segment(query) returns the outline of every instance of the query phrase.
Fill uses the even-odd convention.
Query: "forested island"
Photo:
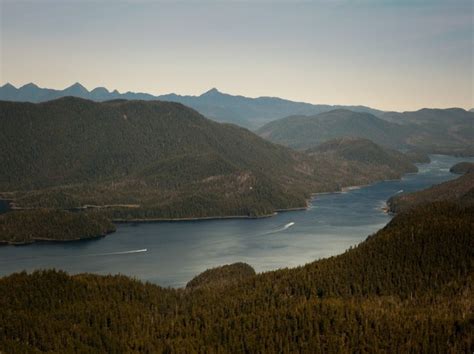
[[[33,210],[25,210],[0,214],[0,244],[22,244],[31,243],[37,241],[69,241],[99,237],[115,231],[115,226],[104,216],[99,213],[91,212],[73,212],[61,210],[45,209],[35,209]]]

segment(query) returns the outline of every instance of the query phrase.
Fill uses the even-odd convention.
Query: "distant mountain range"
[[[256,131],[259,135],[273,142],[302,150],[314,147],[330,139],[346,137],[356,137],[369,139],[383,146],[400,149],[410,149],[432,153],[463,155],[474,155],[474,113],[458,108],[449,109],[423,109],[413,112],[387,112],[376,116],[372,114],[340,109],[311,116],[291,116],[268,123]]]
[[[78,97],[96,101],[104,101],[116,99],[139,100],[159,100],[177,102],[195,109],[205,116],[216,121],[233,123],[247,128],[254,129],[261,126],[270,121],[292,115],[312,115],[340,108],[345,108],[357,112],[368,112],[378,116],[382,111],[363,106],[317,105],[292,101],[274,97],[268,97],[250,98],[242,96],[236,96],[223,93],[214,88],[198,96],[182,96],[173,93],[159,96],[155,96],[147,93],[138,93],[132,92],[120,93],[116,90],[110,91],[104,87],[98,87],[90,91],[78,82],[63,90],[41,88],[32,83],[17,88],[8,83],[0,88],[0,100],[38,103],[68,96]]]

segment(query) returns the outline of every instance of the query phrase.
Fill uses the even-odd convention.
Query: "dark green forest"
[[[417,192],[404,194],[404,193],[396,195],[390,198],[387,203],[390,211],[394,212],[398,212],[406,210],[418,205],[421,205],[437,201],[444,201],[455,202],[464,205],[474,205],[474,172],[469,172],[455,179],[445,182]]]
[[[367,139],[350,137],[346,137],[329,140],[323,143],[314,148],[305,151],[311,155],[320,155],[332,160],[337,159],[342,164],[345,162],[351,162],[357,164],[361,169],[365,169],[380,173],[383,171],[388,174],[392,171],[396,171],[400,169],[406,172],[417,172],[417,168],[412,164],[413,155],[407,155],[395,150],[382,147]]]
[[[258,134],[273,142],[302,150],[314,147],[330,139],[339,138],[350,136],[369,139],[385,147],[413,150],[419,153],[440,154],[467,156],[474,156],[474,144],[472,140],[474,133],[474,113],[460,108],[438,109],[423,109],[411,112],[386,112],[374,115],[368,112],[357,112],[345,109],[338,109],[309,116],[305,115],[297,115],[271,121],[257,130]]]
[[[474,350],[473,284],[474,234],[473,208],[444,202],[417,207],[398,215],[384,228],[359,245],[338,256],[318,261],[293,269],[285,269],[254,275],[243,265],[207,272],[206,276],[200,276],[202,286],[179,289],[167,289],[121,276],[99,276],[87,274],[71,276],[63,272],[51,270],[15,274],[0,279],[0,349],[5,352],[106,352],[111,353],[134,352],[190,352],[298,352],[317,353],[340,352],[381,352],[468,353]],[[241,280],[223,283],[229,272],[234,272]]]
[[[73,212],[61,210],[43,209],[34,209],[0,214],[0,243],[18,244],[29,243],[37,241],[67,241],[104,236],[109,233],[115,231],[115,227],[104,215],[94,212]]]
[[[316,153],[306,154],[267,141],[247,130],[233,125],[217,123],[178,103],[155,101],[135,101],[117,100],[99,103],[72,97],[38,104],[15,102],[0,102],[0,197],[11,200],[15,210],[26,208],[79,209],[88,206],[96,209],[111,220],[173,219],[180,218],[236,216],[258,217],[272,214],[276,210],[306,206],[306,202],[312,193],[334,191],[346,186],[366,184],[385,179],[400,178],[403,174],[417,170],[408,157],[401,154],[390,163],[376,156],[385,149],[378,147],[372,150],[359,149],[349,158],[341,154]],[[364,163],[352,156],[362,154],[370,159],[371,163]]]
[[[461,162],[456,164],[450,168],[450,172],[457,174],[464,174],[470,172],[474,172],[474,163],[470,162]]]

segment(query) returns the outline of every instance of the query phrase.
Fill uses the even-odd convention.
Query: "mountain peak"
[[[24,85],[19,89],[38,89],[39,87],[35,84],[31,82],[29,83]]]
[[[209,90],[201,95],[201,97],[205,96],[209,96],[214,95],[222,94],[217,88],[213,88]]]
[[[17,88],[8,82],[6,84],[1,87],[0,88],[7,89],[15,89]]]
[[[95,88],[90,92],[93,93],[108,94],[109,92],[107,88],[103,87],[97,87]]]
[[[69,87],[68,87],[63,91],[73,91],[84,92],[88,92],[88,90],[82,85],[78,82],[75,83]]]

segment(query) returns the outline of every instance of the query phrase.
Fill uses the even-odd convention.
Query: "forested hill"
[[[402,113],[390,112],[376,116],[366,112],[362,113],[339,109],[311,116],[293,116],[273,121],[257,130],[258,134],[274,142],[299,149],[311,148],[330,139],[349,136],[369,139],[384,146],[400,149],[412,149],[420,152],[474,156],[474,113],[456,108],[454,109],[423,109],[413,112],[406,112]]]
[[[472,162],[461,162],[457,164],[456,164],[450,168],[450,172],[452,173],[459,174],[464,174],[470,172],[474,172],[474,163]]]
[[[400,212],[405,211],[416,206],[438,201],[456,202],[462,205],[474,205],[474,172],[468,172],[454,180],[448,181],[417,192],[399,194],[389,199],[387,203],[391,212]]]
[[[273,121],[258,129],[257,133],[261,136],[271,141],[298,149],[302,149],[311,148],[332,139],[346,137],[355,137],[369,139],[379,144],[386,146],[399,146],[402,140],[403,132],[397,124],[382,120],[371,114],[355,112],[349,110],[340,109],[311,116],[290,116],[283,119]]]
[[[472,225],[473,209],[453,204],[440,203],[425,206],[397,216],[383,229],[358,246],[339,256],[314,262],[302,267],[254,275],[245,265],[208,272],[194,281],[221,285],[175,290],[142,283],[123,276],[70,275],[54,271],[15,274],[0,279],[0,348],[6,352],[228,352],[297,352],[320,353],[351,352],[385,353],[402,352],[433,353],[437,352],[470,353],[474,350],[473,285],[474,229]],[[241,280],[227,282],[227,276],[234,271]]]
[[[286,148],[267,142],[245,129],[208,120],[195,111],[177,103],[154,101],[129,101],[119,100],[100,103],[72,97],[68,97],[39,104],[8,102],[0,102],[0,167],[0,191],[41,190],[40,194],[31,193],[21,201],[29,206],[75,207],[87,204],[146,204],[172,216],[200,216],[224,213],[241,215],[270,213],[275,209],[304,205],[308,191],[300,187],[307,176],[297,170],[299,155]],[[68,186],[61,190],[51,188]],[[182,214],[174,215],[175,210]]]
[[[367,139],[359,138],[344,137],[330,140],[313,148],[305,151],[310,154],[314,154],[323,155],[333,159],[335,158],[358,163],[363,168],[372,168],[376,166],[379,171],[383,165],[388,170],[393,170],[401,169],[407,172],[416,172],[417,170],[411,161],[411,157],[404,154],[398,151],[383,147]]]
[[[363,184],[386,178],[399,177],[410,170],[404,165],[394,166],[392,170],[377,173],[377,165],[369,170],[358,168],[357,162],[351,161],[342,164],[324,156],[304,154],[269,142],[245,129],[233,125],[217,123],[207,119],[192,109],[177,103],[154,101],[132,101],[118,100],[99,103],[78,98],[67,97],[38,104],[0,101],[0,190],[3,196],[14,201],[14,207],[78,208],[87,205],[103,207],[103,212],[115,219],[143,219],[241,215],[252,216],[271,214],[277,209],[304,207],[311,192],[332,191],[348,185]]]
[[[245,130],[234,126],[218,124],[203,117],[195,111],[177,103],[154,101],[127,101],[119,100],[99,103],[77,98],[68,97],[39,104],[0,102],[1,120],[1,162],[0,189],[38,188],[70,183],[116,180],[129,178],[155,176],[153,182],[174,185],[178,185],[187,179],[204,178],[210,173],[223,175],[246,169],[262,172],[284,172],[294,161],[290,150],[268,143]],[[161,177],[175,177],[167,180]]]

